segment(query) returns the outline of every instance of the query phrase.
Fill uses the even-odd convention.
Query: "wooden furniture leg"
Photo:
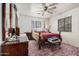
[[[41,40],[39,38],[38,43],[38,49],[41,49]]]

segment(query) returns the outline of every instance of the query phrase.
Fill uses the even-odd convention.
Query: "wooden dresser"
[[[2,50],[3,56],[28,56],[28,39],[27,38],[22,36],[23,37],[16,38],[20,40],[18,41],[13,41],[15,42],[11,41],[8,41],[2,44]]]

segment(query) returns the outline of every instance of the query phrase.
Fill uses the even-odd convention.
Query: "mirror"
[[[9,34],[14,35],[14,33],[17,34],[16,32],[17,32],[18,27],[18,23],[17,19],[18,21],[17,12],[17,8],[15,4],[11,3],[2,3],[2,38],[4,42],[6,39],[7,38],[11,35]],[[19,30],[18,29],[18,31],[19,31]]]

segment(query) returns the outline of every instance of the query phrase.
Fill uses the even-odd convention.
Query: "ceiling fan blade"
[[[47,10],[56,9],[56,7],[52,7]]]
[[[53,12],[48,11],[48,13],[53,14]]]
[[[49,7],[59,4],[57,3],[53,3],[49,5],[47,6]]]

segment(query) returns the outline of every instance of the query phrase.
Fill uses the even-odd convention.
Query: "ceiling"
[[[44,15],[40,14],[43,12],[39,11],[43,9],[43,7],[41,3],[16,3],[17,8],[19,15],[28,16],[38,17],[43,18],[49,18],[51,16],[62,13],[66,11],[70,10],[74,8],[79,7],[79,3],[56,3],[58,4],[54,6],[56,6],[56,9],[51,10],[53,9],[49,10],[53,12],[53,14],[50,14],[46,12],[45,13]],[[50,5],[52,3],[48,3],[45,5]]]

